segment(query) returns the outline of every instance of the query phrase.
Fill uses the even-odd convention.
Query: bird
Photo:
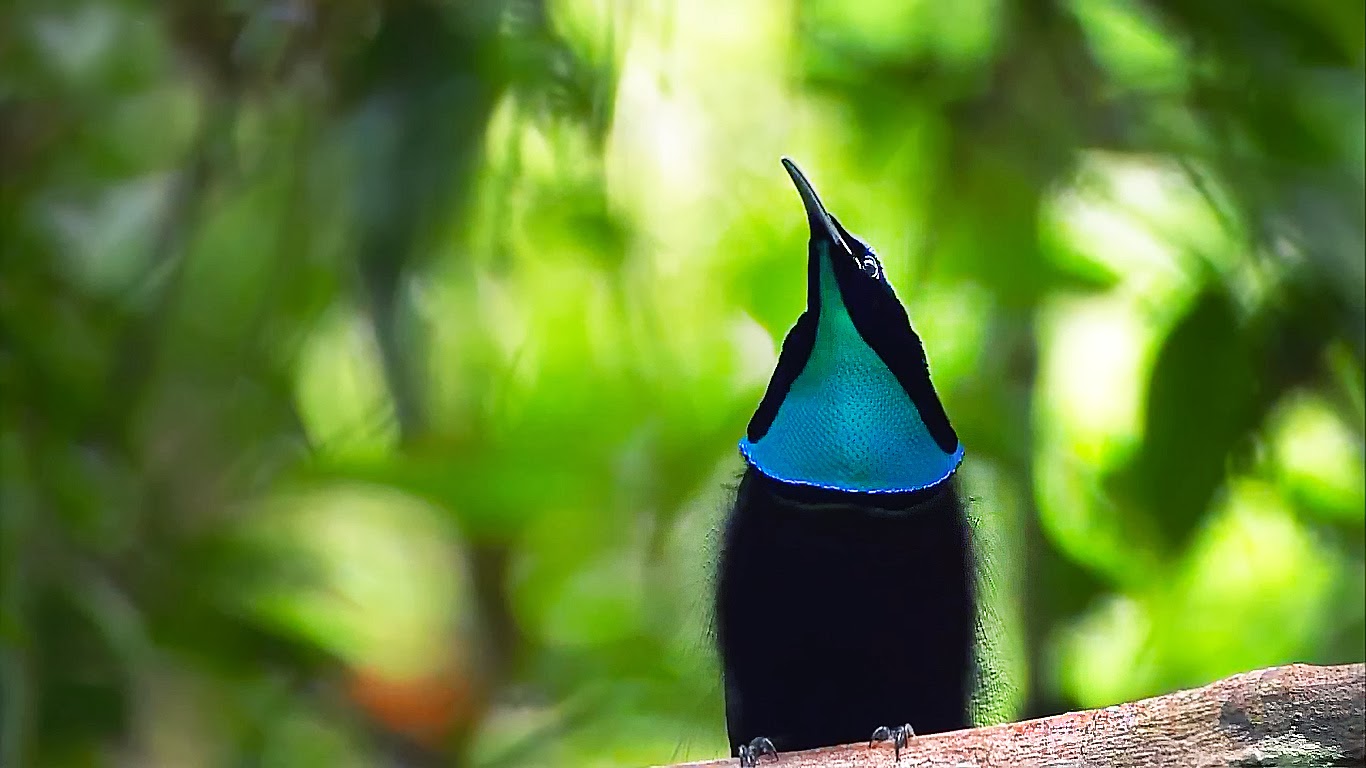
[[[806,265],[806,307],[785,337],[772,377],[738,445],[745,465],[722,529],[714,594],[715,635],[721,664],[726,725],[732,754],[749,767],[766,755],[860,741],[892,741],[898,761],[909,736],[970,727],[978,592],[970,523],[958,475],[965,451],[931,382],[925,349],[872,248],[848,232],[826,208],[798,166],[787,156],[781,161],[798,192],[810,228]]]

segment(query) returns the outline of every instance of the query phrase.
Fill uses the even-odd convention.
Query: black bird
[[[716,596],[717,639],[723,668],[728,735],[733,752],[750,766],[763,754],[874,739],[893,740],[899,753],[908,735],[969,727],[976,601],[971,529],[955,476],[964,452],[932,385],[924,349],[875,254],[828,213],[795,163],[782,159],[798,190],[811,228],[807,260],[807,307],[784,341],[775,372],[739,446],[747,464],[723,533]]]

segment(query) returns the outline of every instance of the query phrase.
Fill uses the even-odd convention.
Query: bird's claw
[[[778,753],[771,740],[765,737],[756,737],[747,744],[739,747],[738,754],[741,768],[755,768],[758,764],[759,758],[766,754],[771,755],[776,763],[778,757]]]
[[[874,743],[882,741],[891,741],[894,748],[895,761],[899,762],[901,752],[906,746],[908,739],[916,735],[910,723],[899,726],[891,727],[881,726],[876,729],[870,737],[869,745],[870,749]]]

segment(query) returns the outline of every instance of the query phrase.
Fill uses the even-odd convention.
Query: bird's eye
[[[869,254],[861,258],[859,262],[859,266],[862,271],[870,277],[874,278],[878,278],[881,272],[881,268],[879,263],[876,258]]]

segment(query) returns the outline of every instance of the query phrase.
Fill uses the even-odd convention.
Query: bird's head
[[[762,474],[782,482],[856,493],[903,493],[927,489],[949,478],[960,464],[964,451],[932,386],[924,349],[873,250],[851,234],[824,208],[811,184],[790,159],[781,161],[798,189],[810,227],[807,263],[807,308],[786,336],[773,378],[739,445],[747,461]]]

